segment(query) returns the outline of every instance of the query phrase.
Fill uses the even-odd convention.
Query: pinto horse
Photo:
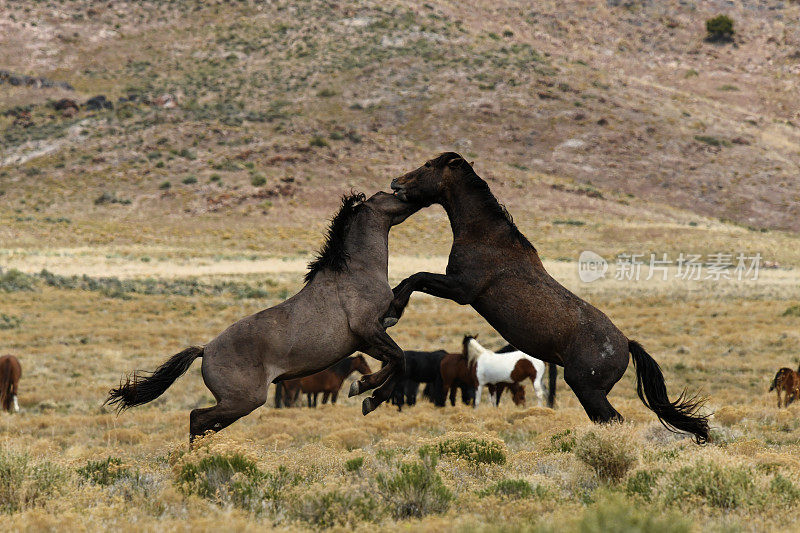
[[[556,389],[557,379],[557,365],[550,363],[546,363],[548,370],[548,384],[547,407],[553,409],[555,408]],[[496,353],[508,353],[518,351],[514,346],[508,344],[495,352]],[[524,389],[521,395],[524,403]]]
[[[190,415],[190,440],[209,431],[219,431],[265,403],[269,384],[275,381],[304,377],[329,367],[358,350],[388,364],[383,369],[356,382],[355,393],[374,388],[373,394],[362,401],[362,413],[367,414],[388,399],[405,366],[403,352],[385,331],[380,320],[393,299],[388,280],[388,234],[391,227],[401,222],[421,207],[390,194],[380,192],[367,199],[360,193],[343,197],[341,208],[331,222],[326,241],[316,259],[310,264],[303,288],[294,296],[282,303],[242,319],[229,327],[205,346],[188,348],[169,359],[151,375],[135,374],[110,392],[106,403],[117,405],[120,410],[152,401],[158,397],[201,356],[203,380],[218,402],[215,406],[193,410]]]
[[[474,372],[478,384],[476,392],[475,403],[476,408],[480,403],[483,385],[510,384],[517,384],[530,378],[537,396],[539,406],[541,406],[544,395],[541,382],[544,370],[544,363],[520,351],[504,353],[495,353],[481,346],[473,336],[465,336],[463,340],[463,350],[469,366]],[[499,399],[504,389],[500,388],[495,393],[493,399],[495,406],[499,405]]]
[[[778,408],[787,407],[796,400],[800,399],[800,366],[796,372],[790,368],[785,367],[778,370],[769,389],[770,392],[776,389],[778,400]],[[783,406],[781,395],[782,391],[784,393],[783,402]]]
[[[10,412],[19,412],[18,396],[18,386],[21,375],[21,366],[17,358],[11,354],[0,357],[0,408]]]
[[[391,186],[397,196],[404,200],[426,205],[440,204],[447,213],[453,234],[453,242],[445,275],[419,271],[403,281],[394,289],[395,298],[383,321],[386,327],[396,324],[414,291],[452,300],[461,305],[471,305],[505,339],[523,352],[536,354],[541,359],[564,367],[564,379],[576,395],[590,419],[596,422],[622,421],[622,417],[608,401],[607,395],[624,374],[631,356],[636,369],[638,396],[666,427],[674,431],[691,433],[699,444],[706,442],[709,434],[708,417],[699,413],[703,400],[681,394],[674,402],[669,399],[661,368],[639,343],[626,337],[605,314],[568,290],[547,273],[534,247],[518,229],[507,211],[496,199],[486,182],[477,175],[470,163],[456,153],[448,152],[428,161],[421,167],[393,180]]]

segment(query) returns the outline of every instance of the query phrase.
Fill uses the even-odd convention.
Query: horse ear
[[[479,333],[476,334],[472,337],[477,340],[478,336],[479,338]]]
[[[459,157],[455,157],[447,161],[447,166],[451,168],[455,168],[459,166],[466,161],[463,158]]]
[[[469,162],[470,167],[474,167],[474,161],[470,161],[472,162]]]

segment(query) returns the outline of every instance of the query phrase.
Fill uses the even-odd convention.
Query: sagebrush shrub
[[[661,472],[657,471],[639,470],[628,478],[625,489],[627,494],[632,496],[637,495],[649,502],[652,498],[654,489]]]
[[[725,509],[731,509],[744,505],[755,504],[760,496],[757,491],[751,471],[743,467],[724,467],[711,463],[699,462],[693,465],[684,467],[673,473],[665,493],[665,502],[685,505],[690,500],[702,500],[714,507]]]
[[[357,457],[346,461],[345,466],[346,470],[350,472],[355,472],[360,470],[363,465],[364,461],[364,457],[362,455],[361,457]]]
[[[681,517],[676,515],[664,515],[632,505],[619,495],[613,495],[600,500],[586,511],[575,529],[578,533],[606,533],[610,532],[619,533],[688,533],[691,529],[691,524]]]
[[[431,453],[440,456],[448,456],[460,458],[476,464],[482,463],[487,464],[505,464],[507,460],[506,452],[503,443],[474,438],[458,438],[456,439],[449,439],[438,443],[432,446],[425,446],[421,449],[421,453]]]
[[[253,461],[238,453],[209,454],[198,461],[186,461],[179,469],[176,482],[184,493],[193,494],[225,504],[230,504],[257,512],[264,510],[275,511],[281,506],[285,491],[289,487],[298,483],[299,477],[292,474],[283,466],[273,473],[263,473]]]
[[[417,518],[430,514],[445,512],[453,499],[453,495],[444,484],[436,469],[437,462],[436,457],[422,452],[421,462],[401,463],[394,472],[387,474],[382,473],[375,477],[378,492],[384,500],[395,519]]]
[[[40,505],[57,493],[61,489],[67,478],[66,473],[59,467],[49,462],[33,462],[27,454],[19,454],[0,450],[0,512],[13,513],[28,508]]]
[[[483,497],[491,495],[497,496],[502,498],[515,499],[531,498],[535,497],[540,498],[547,496],[547,489],[538,484],[535,488],[528,482],[520,479],[503,479],[491,486],[479,492],[479,496]]]
[[[131,475],[130,469],[124,465],[119,458],[110,457],[101,461],[88,461],[86,465],[78,469],[78,474],[83,478],[96,484],[106,486],[110,485],[119,479]]]
[[[319,528],[329,528],[337,526],[351,526],[365,521],[374,522],[379,521],[383,514],[383,509],[373,496],[366,494],[358,494],[344,493],[337,490],[323,493],[307,495],[295,508],[292,515]]]
[[[622,436],[601,436],[593,432],[589,432],[578,441],[574,450],[576,456],[584,463],[593,469],[600,479],[606,482],[619,482],[634,465],[637,459],[635,453],[629,449],[628,443]]]

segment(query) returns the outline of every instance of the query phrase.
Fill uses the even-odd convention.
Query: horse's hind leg
[[[622,422],[623,418],[613,407],[608,400],[606,391],[602,390],[580,389],[573,388],[573,392],[575,393],[588,416],[594,423]]]

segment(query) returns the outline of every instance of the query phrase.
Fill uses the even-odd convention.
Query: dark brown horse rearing
[[[362,412],[366,414],[388,399],[404,363],[403,352],[387,334],[381,324],[381,318],[392,300],[392,292],[388,282],[388,232],[420,208],[388,193],[378,193],[366,200],[359,193],[344,197],[341,209],[331,222],[327,240],[319,256],[311,265],[303,289],[285,302],[242,319],[229,327],[204,347],[191,347],[172,357],[153,373],[145,376],[135,374],[109,393],[107,403],[117,405],[120,410],[152,401],[159,396],[199,357],[203,357],[202,372],[204,382],[217,401],[215,406],[193,410],[190,415],[190,434],[192,438],[205,433],[222,429],[265,403],[269,384],[275,381],[306,376],[327,368],[358,350],[387,363],[384,368],[361,379],[362,387],[356,387],[356,392],[377,388],[362,404]]]
[[[423,272],[411,276],[394,288],[395,298],[383,324],[390,327],[399,319],[413,292],[418,291],[471,306],[480,314],[512,345],[547,362],[564,366],[564,379],[571,387],[591,420],[599,423],[623,419],[608,401],[607,395],[626,370],[631,353],[636,368],[637,392],[643,403],[653,411],[668,429],[691,433],[700,444],[708,439],[708,418],[697,413],[703,402],[681,395],[675,402],[669,399],[661,370],[653,358],[636,342],[627,338],[606,315],[565,288],[547,273],[535,249],[516,227],[507,211],[499,204],[486,183],[460,155],[449,151],[428,162],[419,168],[392,181],[392,187],[401,199],[428,205],[439,203],[447,212],[453,233],[453,243],[445,275]]]
[[[10,412],[19,412],[18,395],[18,387],[21,376],[21,366],[17,358],[12,355],[5,355],[0,358],[0,408]]]

